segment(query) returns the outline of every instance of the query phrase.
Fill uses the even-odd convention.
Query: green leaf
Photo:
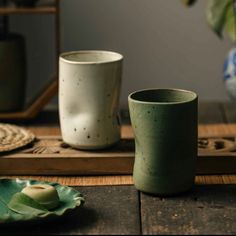
[[[181,1],[185,6],[189,6],[188,7],[193,5],[197,0],[181,0]]]
[[[225,25],[225,22],[228,9],[233,4],[232,0],[208,0],[207,9],[206,14],[207,12],[207,21],[209,25],[216,34],[220,37],[222,37],[222,32]]]
[[[81,193],[75,189],[67,186],[61,185],[57,183],[48,182],[33,180],[11,179],[0,178],[0,229],[2,223],[11,222],[26,221],[46,219],[50,219],[59,217],[63,215],[67,212],[73,211],[75,209],[79,207],[84,204],[84,199]],[[21,192],[23,188],[30,185],[34,185],[36,184],[50,184],[56,188],[59,195],[60,203],[58,207],[50,211],[44,211],[44,209],[38,208],[33,205],[33,209],[32,209],[32,204],[30,209],[24,205],[23,209],[22,206],[15,206],[13,201],[12,204],[13,204],[12,209],[10,209],[11,205],[10,202],[15,194]],[[35,214],[40,214],[36,215],[32,214],[32,210],[35,210]],[[31,214],[24,214],[30,210]],[[17,214],[16,211],[22,212]]]
[[[8,204],[9,209],[10,209],[15,212],[24,215],[31,215],[35,216],[42,215],[49,212],[48,211],[48,210],[42,206],[42,205],[35,201],[31,198],[26,195],[26,194],[20,192],[13,195],[13,196],[11,200]]]
[[[226,30],[228,34],[230,39],[234,42],[236,42],[236,17],[235,13],[236,14],[233,4],[231,4],[231,5],[228,9],[226,17]]]
[[[5,215],[3,214],[8,214],[9,212],[9,210],[7,206],[7,204],[0,196],[0,214]]]

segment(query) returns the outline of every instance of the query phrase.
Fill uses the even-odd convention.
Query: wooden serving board
[[[133,138],[122,138],[119,144],[108,149],[100,151],[81,151],[74,149],[63,143],[60,136],[39,136],[35,142],[28,146],[14,152],[4,153],[0,154],[0,175],[58,175],[104,175],[131,174],[132,172],[134,160],[134,142]],[[197,161],[197,174],[236,174],[236,138],[231,136],[226,137],[203,137],[199,138],[199,149]]]

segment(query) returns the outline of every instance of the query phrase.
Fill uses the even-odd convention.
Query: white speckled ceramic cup
[[[120,139],[119,106],[120,90],[121,86],[122,68],[123,56],[115,52],[97,50],[97,51],[87,50],[89,51],[78,51],[62,53],[59,60],[59,108],[60,122],[62,137],[64,142],[75,148],[88,150],[105,148],[117,143]]]

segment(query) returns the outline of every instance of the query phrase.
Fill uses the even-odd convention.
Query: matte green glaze
[[[198,99],[195,93],[188,91],[176,89],[149,89],[131,93],[128,98],[131,122],[135,138],[135,162],[133,171],[134,183],[137,189],[144,192],[161,195],[172,195],[187,191],[191,189],[194,183],[195,171],[195,166],[197,154],[197,111]]]
[[[0,36],[0,72],[1,76],[0,77],[0,110],[5,112],[10,111],[17,111],[22,109],[24,104],[25,95],[26,79],[26,68],[25,47],[25,43],[24,39],[21,35],[15,34],[10,34],[5,37]]]

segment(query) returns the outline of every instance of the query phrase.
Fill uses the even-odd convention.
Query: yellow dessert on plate
[[[56,188],[50,185],[44,184],[38,184],[34,185],[30,185],[24,188],[20,191],[37,202],[49,210],[56,208],[59,204],[59,196],[57,191]]]

